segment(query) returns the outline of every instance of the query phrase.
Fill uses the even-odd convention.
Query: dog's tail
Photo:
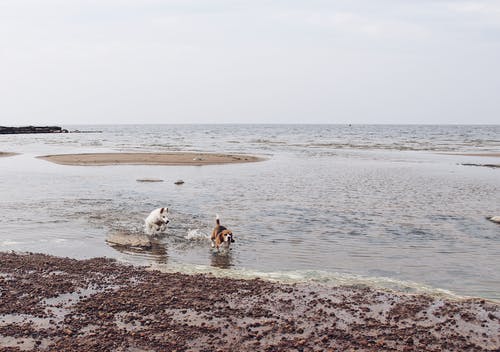
[[[220,219],[218,214],[216,214],[216,224],[219,225],[220,225]]]

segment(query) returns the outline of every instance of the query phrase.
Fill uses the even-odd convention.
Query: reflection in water
[[[210,253],[211,257],[211,266],[223,269],[227,269],[233,266],[233,260],[232,253],[230,250],[218,251],[213,251],[213,249]]]

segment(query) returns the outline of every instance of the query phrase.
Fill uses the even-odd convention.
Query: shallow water
[[[497,158],[442,154],[452,152],[500,152],[500,126],[302,126],[290,125],[150,126],[72,126],[68,129],[99,130],[103,133],[84,134],[0,136],[0,151],[12,151],[24,154],[0,159],[0,250],[33,251],[80,258],[108,256],[139,264],[154,264],[167,270],[200,271],[213,270],[236,276],[253,275],[297,280],[308,279],[337,282],[367,282],[405,289],[423,288],[448,290],[457,294],[500,299],[500,226],[486,220],[485,216],[500,215],[500,169],[462,166],[461,163],[499,163]],[[266,162],[196,167],[184,166],[61,166],[33,157],[44,154],[121,151],[176,151],[243,152],[267,157]],[[171,222],[165,236],[160,237],[151,251],[111,247],[104,241],[109,234],[118,231],[141,233],[144,219],[152,209],[169,206]],[[236,242],[229,253],[214,253],[207,240],[217,212],[223,223],[234,231]],[[140,178],[164,179],[159,183],[139,183]],[[179,178],[186,182],[181,187],[173,184]]]

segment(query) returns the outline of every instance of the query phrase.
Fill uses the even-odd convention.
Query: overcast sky
[[[0,125],[108,123],[477,123],[500,123],[500,1],[382,0],[252,0],[0,0]]]

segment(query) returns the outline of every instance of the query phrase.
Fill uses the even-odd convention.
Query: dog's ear
[[[160,213],[161,214],[164,212],[165,208],[161,208]]]
[[[169,210],[167,209],[169,208],[166,208],[166,212],[167,214]]]

